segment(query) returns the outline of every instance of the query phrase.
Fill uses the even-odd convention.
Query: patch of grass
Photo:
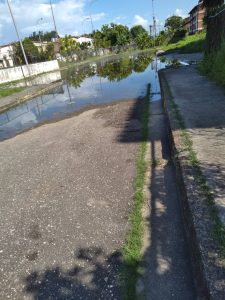
[[[203,173],[201,169],[199,159],[198,161],[197,154],[193,148],[193,143],[189,134],[185,126],[185,124],[178,107],[174,101],[170,90],[168,85],[167,85],[170,96],[170,104],[171,110],[174,116],[181,131],[182,143],[183,147],[182,151],[186,151],[187,153],[189,164],[193,168],[194,172],[194,179],[198,186],[200,194],[204,197],[209,208],[211,217],[214,224],[214,231],[213,233],[214,237],[217,241],[220,248],[222,257],[225,258],[225,228],[219,217],[217,209],[215,205],[214,198],[215,197],[213,192],[208,185],[207,180]]]
[[[140,262],[142,258],[141,250],[143,245],[144,225],[142,214],[142,209],[144,201],[144,189],[145,179],[147,167],[146,157],[148,136],[148,128],[150,97],[150,83],[147,88],[146,96],[144,102],[144,107],[142,121],[142,125],[141,140],[136,166],[137,170],[136,173],[135,184],[134,205],[133,210],[130,216],[130,228],[126,242],[122,252],[123,256],[124,267],[122,277],[123,284],[124,290],[124,299],[130,300],[136,298],[136,285],[137,279],[139,275],[138,267]]]
[[[1,87],[0,90],[0,98],[3,97],[5,97],[11,95],[15,93],[17,93],[23,90],[25,88],[21,87],[10,87],[12,88],[8,87]]]
[[[214,80],[223,86],[225,86],[225,41],[222,45],[220,50],[205,57],[203,61],[200,65],[199,68],[201,73],[207,76],[211,79]]]
[[[203,32],[204,33],[200,33],[193,35],[187,36],[176,43],[172,43],[162,47],[163,50],[168,51],[178,51],[181,53],[189,53],[202,52],[204,51],[206,34]]]

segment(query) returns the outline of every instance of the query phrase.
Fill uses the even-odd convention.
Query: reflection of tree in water
[[[91,77],[95,75],[95,71],[93,67],[92,66],[88,66],[79,70],[80,69],[75,69],[69,70],[66,76],[67,83],[71,86],[76,87],[74,88],[79,88],[84,80],[87,78]]]
[[[137,58],[135,59],[134,60],[134,65],[133,69],[134,71],[139,73],[144,72],[152,60],[153,58],[152,59],[152,54],[150,53],[142,53],[144,54],[139,54]]]
[[[106,78],[110,81],[119,81],[128,77],[132,72],[132,71],[139,72],[144,72],[152,60],[152,54],[150,53],[142,53],[144,54],[139,54],[138,56],[131,58],[127,57],[123,58],[119,61],[110,63],[103,66],[99,66],[97,69],[97,74],[102,77]]]
[[[128,77],[133,71],[139,73],[144,72],[152,60],[152,53],[142,53],[136,56],[129,56],[124,57],[117,61],[109,62],[103,65],[97,64],[97,71],[95,66],[91,65],[84,68],[78,69],[69,69],[65,75],[67,81],[70,86],[74,86],[76,88],[80,88],[81,84],[85,79],[93,76],[97,73],[98,76],[105,78],[112,82],[117,82]]]
[[[110,81],[119,81],[125,78],[126,78],[132,73],[133,69],[133,60],[128,57],[124,58],[123,58],[119,61],[110,63],[103,66],[99,66],[97,69],[97,74],[102,77],[105,78],[106,78]]]

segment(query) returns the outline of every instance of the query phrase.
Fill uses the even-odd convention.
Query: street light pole
[[[7,0],[7,2],[11,16],[11,17],[13,21],[14,26],[16,31],[17,36],[19,40],[22,51],[24,57],[25,63],[26,63],[29,74],[30,74],[29,66],[27,58],[23,45],[22,41],[20,37],[19,32],[17,28],[15,20],[13,14],[9,0]]]

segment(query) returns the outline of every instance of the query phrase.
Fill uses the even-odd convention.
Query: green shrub
[[[212,79],[216,81],[220,84],[224,86],[225,86],[225,42],[223,42],[222,46],[219,51],[216,52],[206,56],[200,66],[200,69],[202,73],[208,76]]]

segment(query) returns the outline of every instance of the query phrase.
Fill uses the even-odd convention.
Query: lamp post
[[[14,16],[13,15],[12,9],[10,4],[9,0],[7,0],[7,2],[10,13],[15,29],[18,39],[20,43],[21,49],[24,57],[25,63],[26,63],[29,75],[30,75],[29,65],[28,62],[27,58],[23,45],[22,41],[20,37],[19,32],[17,28],[17,27]]]
[[[88,20],[90,20],[91,21],[92,33],[94,32],[93,20],[91,15],[83,19],[83,21]]]

